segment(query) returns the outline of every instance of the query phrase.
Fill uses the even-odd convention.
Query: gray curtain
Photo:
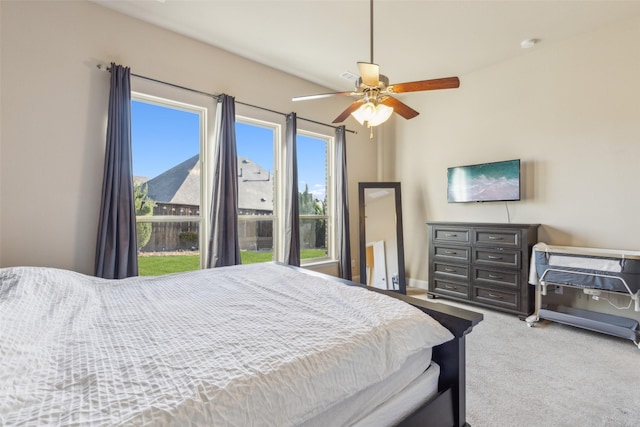
[[[207,267],[221,267],[241,264],[240,250],[238,235],[238,182],[236,136],[235,127],[235,98],[228,95],[221,95],[219,99],[219,107],[221,111],[216,148],[211,216],[211,234]]]
[[[138,269],[136,239],[136,224],[133,189],[132,152],[131,145],[131,109],[130,68],[111,63],[111,78],[105,160],[102,195],[97,241],[95,269],[95,275],[102,278],[117,279],[138,275]]]
[[[336,222],[338,257],[339,276],[352,281],[350,240],[349,217],[348,190],[346,151],[346,130],[345,126],[341,126],[336,129],[336,199],[337,208],[336,211]]]
[[[284,259],[289,265],[300,266],[300,237],[299,214],[298,180],[297,165],[297,151],[296,147],[297,127],[297,117],[296,113],[291,113],[286,116],[286,130],[285,167],[286,179],[285,226],[284,242],[285,246]]]

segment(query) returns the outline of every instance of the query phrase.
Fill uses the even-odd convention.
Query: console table
[[[528,284],[531,250],[537,239],[538,224],[467,223],[463,222],[428,222],[429,232],[429,272],[428,293],[430,298],[440,297],[455,300],[519,315],[522,320],[534,311],[534,287]]]

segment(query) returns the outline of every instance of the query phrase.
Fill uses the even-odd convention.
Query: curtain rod
[[[221,95],[212,94],[195,89],[148,77],[133,73],[130,73],[131,76],[162,84],[181,89],[207,96],[219,100]],[[242,105],[281,115],[286,117],[288,113],[283,113],[278,111],[255,105],[235,100],[235,102]],[[297,119],[324,126],[333,128],[334,129],[338,129],[338,127],[332,125],[301,117],[297,117]],[[106,71],[110,72],[110,68],[108,66],[101,64],[97,64],[97,68],[101,71]],[[357,131],[344,128],[346,131],[357,135]]]

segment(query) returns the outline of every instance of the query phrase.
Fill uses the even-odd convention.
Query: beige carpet
[[[426,296],[427,291],[424,289],[417,287],[410,286],[406,286],[406,294],[413,297]]]
[[[611,426],[640,427],[640,349],[631,341],[546,321],[538,323],[536,327],[530,328],[516,316],[466,305],[451,303],[457,306],[483,313],[485,318],[467,337],[467,421],[474,427],[526,426],[531,427],[596,427]],[[441,304],[445,300],[435,300]]]

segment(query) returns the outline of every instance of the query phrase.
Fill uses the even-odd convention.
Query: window
[[[281,254],[284,250],[283,234],[284,220],[281,214],[284,206],[284,171],[277,165],[284,164],[281,133],[279,125],[237,116],[236,125],[236,137],[238,157],[239,219],[239,234],[242,263],[264,262],[283,258],[273,254]],[[332,138],[315,133],[300,131],[297,136],[298,181],[301,247],[301,264],[310,263],[332,258],[333,233],[331,188],[329,172],[332,166]]]
[[[332,204],[329,179],[333,175],[328,173],[332,159],[329,155],[330,151],[331,139],[325,136],[300,131],[297,136],[297,153],[299,202],[301,253],[301,263],[331,258],[333,221],[331,221]]]
[[[201,176],[203,166],[201,160],[201,148],[204,142],[202,128],[205,115],[202,108],[134,93],[131,106],[132,126],[132,148],[139,271],[139,275],[154,275],[200,269],[203,265],[200,248],[206,247],[202,231],[207,229],[201,207],[204,206]]]
[[[278,242],[275,238],[278,234],[277,212],[276,165],[278,142],[280,133],[277,125],[245,118],[237,117],[236,122],[236,138],[238,161],[238,205],[239,241],[241,252],[241,257],[243,264],[273,261]]]

